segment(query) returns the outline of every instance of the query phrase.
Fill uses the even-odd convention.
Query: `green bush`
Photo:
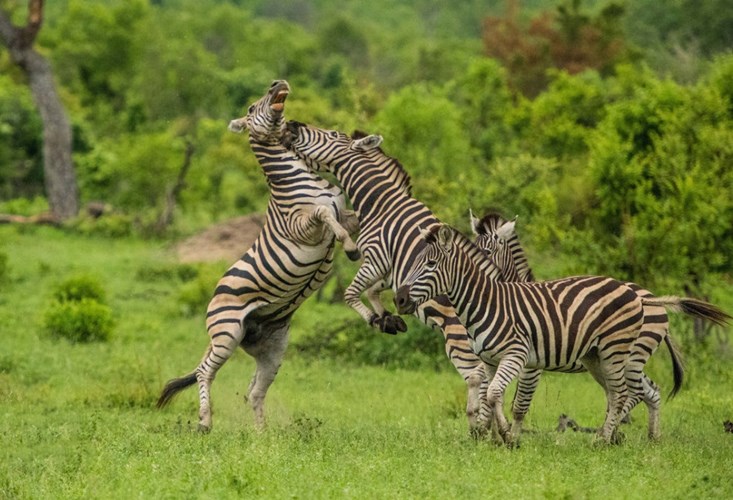
[[[184,282],[191,281],[199,275],[199,271],[196,266],[189,264],[181,263],[183,264],[173,264],[145,265],[140,267],[136,273],[136,278],[142,281],[149,282],[179,280]]]
[[[106,304],[106,295],[102,286],[96,278],[88,275],[81,274],[70,278],[59,284],[54,292],[54,296],[55,300],[62,303],[67,302],[76,302],[88,299],[102,304]]]
[[[215,289],[218,278],[204,274],[199,276],[195,279],[183,284],[179,290],[177,300],[180,313],[186,316],[192,316],[204,314]]]
[[[403,317],[408,324],[408,332],[392,335],[382,333],[368,325],[350,311],[346,310],[335,312],[334,306],[316,305],[311,304],[307,309],[321,311],[310,317],[321,318],[311,323],[302,311],[296,320],[300,323],[298,329],[308,332],[301,336],[294,337],[291,343],[298,354],[305,359],[337,359],[344,362],[362,365],[372,365],[403,369],[417,370],[421,369],[440,370],[451,366],[446,358],[443,336],[438,332],[427,327],[411,317]]]
[[[105,341],[110,338],[114,324],[111,309],[106,305],[89,298],[83,298],[79,300],[71,300],[55,302],[46,312],[44,319],[44,328],[49,335],[55,338],[64,338],[73,342],[84,342]]]

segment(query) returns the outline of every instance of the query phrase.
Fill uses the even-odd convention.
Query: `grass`
[[[730,498],[733,494],[733,435],[724,433],[722,421],[733,418],[733,391],[730,360],[713,359],[708,367],[693,355],[688,363],[693,379],[676,398],[662,407],[663,440],[650,445],[645,438],[646,412],[637,408],[633,423],[625,427],[626,443],[615,447],[594,447],[591,434],[554,432],[559,413],[567,413],[584,425],[599,425],[606,404],[600,390],[587,375],[544,375],[526,425],[521,448],[513,451],[469,439],[463,414],[464,384],[446,362],[443,370],[405,370],[347,364],[326,358],[308,362],[290,350],[267,399],[268,429],[255,433],[251,412],[241,397],[254,368],[250,357],[238,353],[221,371],[213,386],[214,427],[210,435],[197,434],[197,392],[190,388],[162,412],[153,407],[164,381],[192,370],[207,344],[202,315],[182,316],[176,302],[181,282],[162,272],[160,279],[140,279],[139,269],[168,269],[174,263],[164,244],[77,236],[56,229],[0,227],[0,251],[8,254],[8,278],[0,288],[0,498],[477,498]],[[41,329],[41,318],[56,283],[77,272],[91,272],[102,280],[118,324],[108,343],[73,344],[48,338]],[[652,359],[651,373],[667,391],[672,383],[666,352]],[[308,302],[292,328],[296,340],[325,306]]]

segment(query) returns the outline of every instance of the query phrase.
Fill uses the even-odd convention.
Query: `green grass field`
[[[0,498],[635,498],[733,498],[733,434],[723,432],[722,421],[733,418],[733,361],[718,357],[688,356],[689,382],[675,399],[664,404],[662,412],[662,440],[652,444],[646,440],[646,411],[635,409],[633,423],[624,427],[626,442],[616,447],[594,447],[592,434],[555,432],[558,416],[566,412],[583,425],[600,425],[606,403],[602,393],[588,375],[545,375],[529,415],[521,448],[513,451],[469,439],[463,412],[465,385],[446,360],[443,370],[413,371],[347,364],[329,359],[306,361],[291,349],[267,398],[268,428],[259,434],[252,429],[253,417],[241,398],[254,368],[251,358],[240,352],[223,368],[213,386],[214,427],[210,435],[197,434],[197,391],[191,388],[161,412],[153,407],[165,380],[186,373],[198,363],[207,342],[202,315],[184,316],[177,301],[181,284],[175,279],[142,279],[140,269],[162,269],[175,263],[164,243],[82,237],[49,227],[0,227],[0,251],[8,255],[8,276],[0,284]],[[102,280],[117,323],[112,339],[108,343],[75,344],[50,338],[43,332],[42,317],[57,282],[82,271]],[[326,306],[308,301],[294,322],[292,337],[302,336]],[[658,353],[648,370],[667,393],[672,383],[667,353]],[[352,314],[342,306],[332,306],[338,314]]]

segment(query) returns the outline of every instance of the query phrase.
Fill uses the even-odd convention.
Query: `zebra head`
[[[250,106],[245,116],[230,121],[228,128],[231,132],[240,133],[249,129],[250,139],[265,144],[272,144],[280,142],[285,126],[283,114],[285,103],[291,88],[286,80],[274,80],[266,94]]]
[[[334,173],[338,166],[359,153],[367,154],[377,150],[382,142],[382,137],[378,135],[368,135],[360,134],[358,138],[353,138],[340,131],[323,129],[296,121],[289,121],[286,126],[286,131],[282,140],[284,146],[293,151],[307,163],[310,168],[320,171],[324,170]]]
[[[512,281],[516,280],[517,271],[514,257],[510,243],[517,238],[515,231],[516,217],[509,221],[495,211],[489,213],[479,220],[470,212],[471,225],[473,233],[476,237],[474,241],[476,245],[488,255],[501,269],[505,279]]]
[[[453,265],[455,258],[456,248],[454,244],[455,234],[454,229],[447,225],[441,224],[434,226],[428,230],[421,230],[421,236],[424,240],[426,245],[416,258],[401,287],[397,290],[394,300],[398,313],[403,314],[412,314],[417,307],[436,296],[445,294],[452,287]]]
[[[504,281],[534,281],[534,277],[523,248],[516,232],[517,215],[512,220],[508,220],[498,213],[493,211],[488,213],[480,220],[470,214],[472,230],[476,237],[474,243],[491,258],[501,270]]]

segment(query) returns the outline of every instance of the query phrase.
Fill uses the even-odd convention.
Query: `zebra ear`
[[[516,217],[515,219],[507,222],[500,226],[496,231],[496,235],[501,239],[506,241],[512,237],[514,233],[516,221]]]
[[[383,141],[383,136],[376,134],[372,134],[367,136],[360,139],[354,140],[352,144],[352,148],[356,151],[362,152],[366,152],[375,149],[379,147]]]
[[[235,133],[240,133],[244,132],[247,128],[246,117],[242,117],[240,118],[231,120],[228,126],[228,130]]]
[[[450,249],[453,242],[454,236],[454,232],[449,226],[444,224],[438,229],[437,238],[438,243],[443,251],[448,252]]]
[[[471,226],[473,234],[475,235],[479,235],[480,227],[481,229],[481,224],[479,219],[475,217],[471,209],[469,209],[469,213]]]
[[[429,242],[431,237],[432,237],[432,233],[428,229],[422,228],[419,229],[420,236],[424,241]]]

